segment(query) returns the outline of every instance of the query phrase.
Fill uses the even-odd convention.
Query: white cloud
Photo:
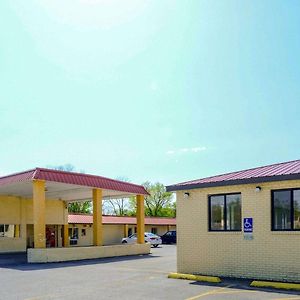
[[[165,153],[170,155],[175,153],[175,151],[171,150],[170,150]]]
[[[206,150],[208,149],[204,146],[198,146],[200,147],[183,148],[175,150],[168,150],[166,153],[166,154],[171,155],[178,154],[195,153],[201,152]]]

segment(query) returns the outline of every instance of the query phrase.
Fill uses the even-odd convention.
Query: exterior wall
[[[78,224],[70,225],[69,223],[69,228],[72,227],[78,228],[79,229],[78,236],[79,234],[78,242],[77,246],[92,246],[93,244],[93,230],[92,226],[88,225]],[[82,236],[82,229],[85,229],[86,231],[86,235],[84,236]]]
[[[129,245],[124,245],[102,246],[91,247],[77,248],[56,248],[34,249],[28,249],[27,259],[29,263],[40,263],[53,262],[70,261],[86,259],[91,259],[107,257],[126,256],[130,255],[134,255],[149,254],[151,245],[149,244],[133,244]]]
[[[187,199],[183,197],[184,191],[177,191],[177,266],[178,272],[230,277],[253,278],[269,280],[282,280],[300,282],[300,258],[299,254],[300,244],[300,232],[271,232],[271,190],[276,189],[300,187],[300,179],[291,181],[273,182],[253,184],[206,188],[189,190],[190,195]],[[224,193],[234,193],[241,191],[242,217],[253,217],[253,240],[244,240],[244,232],[208,232],[208,195]],[[262,190],[255,193],[255,186],[260,186]]]
[[[0,196],[0,224],[11,224],[20,225],[20,238],[10,238],[0,237],[0,252],[19,252],[26,251],[28,237],[27,235],[28,231],[30,234],[30,229],[28,229],[28,224],[33,224],[33,203],[32,199],[26,199],[18,197],[6,196]],[[67,223],[65,222],[67,215],[65,205],[63,201],[59,200],[46,200],[46,224],[52,224],[61,225]]]
[[[124,236],[124,224],[104,224],[103,227],[104,241],[104,245],[110,245],[121,244],[121,241]],[[93,229],[92,225],[86,224],[87,225],[81,224],[69,224],[69,228],[78,228],[79,232],[78,233],[78,241],[76,246],[93,246]],[[151,232],[151,228],[157,228],[157,234],[162,235],[168,231],[168,225],[145,225],[145,232]],[[132,234],[134,231],[135,225],[129,225],[128,228],[132,228]],[[82,229],[86,229],[86,235],[82,237]],[[169,226],[171,230],[176,230],[176,226]]]
[[[121,225],[117,224],[107,224],[103,226],[104,244],[105,245],[121,244],[121,241],[124,236],[124,228],[122,224]]]
[[[166,225],[145,225],[145,232],[151,232],[152,228],[156,228],[157,229],[157,233],[156,234],[160,236],[164,234],[168,231],[168,226]]]

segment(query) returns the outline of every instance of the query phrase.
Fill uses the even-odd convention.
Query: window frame
[[[1,223],[0,226],[3,226],[3,231],[0,231],[1,235],[0,233],[0,239],[9,239],[18,238],[22,237],[20,235],[20,226],[19,229],[19,235],[18,237],[14,236],[16,235],[16,227],[21,225],[19,224],[13,224]],[[8,232],[9,226],[14,226],[13,231],[13,236],[8,236],[7,237],[6,232]]]
[[[208,197],[208,231],[211,232],[242,232],[242,193],[240,192],[234,192],[230,193],[226,193],[214,194],[209,194]],[[240,195],[241,209],[241,227],[239,230],[235,230],[227,229],[227,202],[226,197],[228,195]],[[212,229],[211,226],[211,197],[215,197],[213,196],[224,196],[224,210],[223,214],[224,224],[224,229]]]
[[[271,231],[279,232],[283,231],[284,232],[300,232],[300,229],[294,229],[294,191],[296,190],[300,191],[300,188],[287,188],[283,189],[279,189],[271,190]],[[290,201],[290,205],[291,213],[290,211],[291,225],[291,229],[275,229],[274,222],[275,224],[274,215],[275,210],[274,201],[274,194],[275,192],[279,192],[281,191],[290,191],[291,196]]]

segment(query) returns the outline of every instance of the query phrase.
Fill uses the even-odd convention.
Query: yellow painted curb
[[[197,281],[207,282],[216,283],[220,283],[221,281],[222,280],[218,277],[210,276],[196,275],[190,274],[174,273],[170,273],[168,276],[168,278],[177,279],[183,279]]]
[[[277,289],[294,290],[300,290],[300,284],[294,283],[277,282],[259,281],[251,281],[253,282],[249,285],[252,287],[269,287]]]

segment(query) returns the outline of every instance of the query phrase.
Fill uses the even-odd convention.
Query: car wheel
[[[127,244],[127,241],[122,241],[122,244]]]
[[[153,245],[156,249],[158,246],[158,244]]]

